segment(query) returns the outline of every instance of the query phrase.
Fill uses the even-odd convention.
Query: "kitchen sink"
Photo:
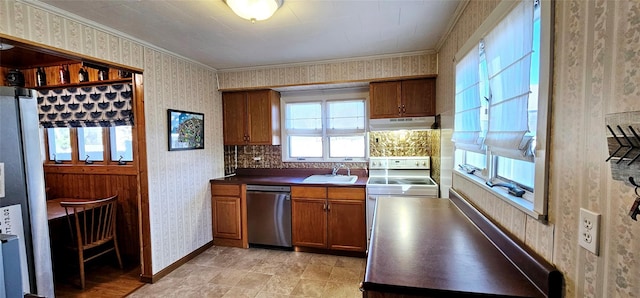
[[[323,174],[320,175],[313,175],[309,176],[303,180],[303,183],[316,183],[337,184],[353,184],[359,177],[355,175],[341,175]]]

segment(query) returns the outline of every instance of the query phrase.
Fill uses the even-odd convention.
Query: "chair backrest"
[[[100,245],[113,239],[115,234],[116,224],[116,220],[117,194],[108,198],[90,201],[74,202],[61,202],[60,205],[65,208],[66,213],[70,230],[79,250],[85,250]]]

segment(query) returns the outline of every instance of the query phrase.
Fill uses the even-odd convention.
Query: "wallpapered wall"
[[[10,0],[0,2],[0,33],[53,47],[144,70],[144,85],[150,209],[152,249],[152,270],[154,274],[212,240],[209,179],[222,175],[223,162],[222,141],[221,98],[214,84],[216,71],[166,52],[123,37],[104,28],[98,28],[85,21],[40,5],[36,2],[27,3]],[[179,151],[167,152],[167,112],[169,108],[205,113],[205,150]]]
[[[383,78],[394,77],[437,74],[438,62],[436,53],[417,53],[415,54],[391,55],[384,57],[366,59],[303,64],[297,65],[265,68],[261,67],[241,70],[219,71],[218,76],[220,89],[287,86],[292,86],[310,84],[323,84],[354,81],[359,81]]]
[[[627,214],[635,195],[632,188],[622,182],[612,180],[609,164],[604,162],[608,154],[606,144],[604,115],[611,113],[640,110],[640,74],[637,70],[640,66],[640,1],[570,1],[555,1],[554,72],[550,145],[549,200],[549,225],[537,222],[463,179],[454,179],[454,188],[462,190],[471,200],[561,270],[565,279],[566,297],[640,297],[640,264],[638,260],[640,249],[640,223],[630,219]],[[447,116],[446,133],[450,134],[453,105],[453,55],[493,9],[497,1],[475,1],[470,2],[440,52],[440,65],[438,81],[438,110]],[[602,214],[600,252],[598,257],[577,245],[579,210],[582,207]],[[442,148],[452,148],[443,128]]]

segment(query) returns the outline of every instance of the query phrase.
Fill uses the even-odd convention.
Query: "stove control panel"
[[[370,169],[430,169],[430,157],[426,156],[427,157],[370,157],[369,166]]]

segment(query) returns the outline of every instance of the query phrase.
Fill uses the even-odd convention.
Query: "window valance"
[[[133,125],[132,96],[132,84],[112,84],[108,85],[77,87],[62,89],[41,90],[38,94],[39,116],[41,126],[46,128],[61,127],[105,127],[125,125]]]

